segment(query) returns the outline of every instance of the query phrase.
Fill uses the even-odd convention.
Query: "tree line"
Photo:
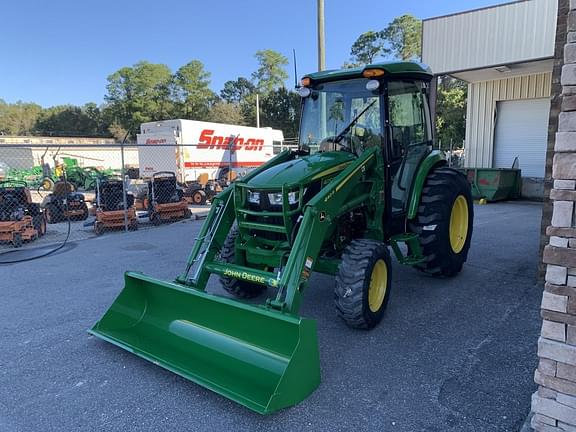
[[[282,54],[270,49],[255,52],[258,68],[248,77],[240,77],[226,82],[218,95],[211,88],[210,74],[199,60],[193,60],[173,72],[167,65],[143,61],[120,69],[108,76],[103,105],[88,103],[82,106],[65,105],[43,108],[35,103],[17,102],[9,105],[0,99],[0,134],[9,135],[89,136],[104,136],[122,139],[126,136],[133,138],[143,122],[175,118],[209,121],[252,126],[256,126],[256,94],[260,99],[260,125],[282,130],[287,138],[297,137],[300,112],[300,98],[295,92],[286,88],[288,59]],[[422,22],[410,14],[396,18],[381,30],[363,32],[351,46],[350,58],[342,67],[355,67],[386,59],[414,60],[420,57]],[[454,147],[459,147],[464,139],[466,86],[463,82],[444,76],[439,82],[437,113],[437,138],[446,148],[452,140]]]
[[[199,60],[193,60],[174,72],[165,64],[157,64],[144,61],[120,69],[108,76],[104,103],[99,106],[93,103],[88,103],[82,106],[64,105],[44,108],[34,103],[18,102],[9,104],[0,99],[0,134],[9,135],[88,136],[113,137],[120,140],[127,136],[134,138],[139,129],[140,123],[175,118],[190,119],[252,126],[256,126],[256,93],[260,98],[260,125],[284,130],[284,137],[296,138],[299,119],[299,96],[286,88],[284,84],[288,76],[286,69],[289,60],[278,52],[268,49],[255,52],[258,68],[248,77],[241,77],[226,82],[218,95],[210,87],[210,74]]]

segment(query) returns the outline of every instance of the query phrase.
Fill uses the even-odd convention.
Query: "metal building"
[[[465,165],[471,167],[489,167],[502,168],[511,167],[516,156],[522,172],[525,196],[541,197],[543,193],[542,182],[544,175],[556,26],[557,0],[524,0],[455,14],[423,20],[422,61],[430,66],[436,75],[449,75],[468,82],[468,93],[465,150]]]

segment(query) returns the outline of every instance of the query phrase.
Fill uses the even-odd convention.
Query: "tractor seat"
[[[14,195],[9,193],[4,193],[0,194],[0,212],[8,212],[12,210],[13,208],[17,206],[18,202]]]
[[[121,181],[109,181],[102,184],[100,188],[100,204],[104,210],[109,211],[122,210],[124,206],[123,186]],[[126,198],[128,208],[134,205],[134,195],[127,193]]]
[[[0,206],[4,207],[10,207],[27,206],[29,202],[28,196],[24,188],[10,188],[0,192]]]
[[[159,204],[164,204],[177,202],[181,201],[182,197],[182,191],[176,188],[176,181],[175,177],[168,177],[166,178],[157,178],[153,180],[155,181],[149,183],[149,187],[154,189],[154,195],[155,201]],[[153,194],[149,194],[149,198],[151,198]]]
[[[0,196],[0,221],[4,222],[7,221],[12,221],[21,220],[25,214],[26,201],[23,202],[19,194],[9,193],[2,193]]]

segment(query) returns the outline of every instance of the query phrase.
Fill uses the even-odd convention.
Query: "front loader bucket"
[[[266,414],[297,403],[306,398],[320,383],[318,351],[315,322],[259,307],[212,295],[174,283],[156,280],[141,274],[128,272],[125,276],[125,288],[99,322],[89,332],[262,414]]]

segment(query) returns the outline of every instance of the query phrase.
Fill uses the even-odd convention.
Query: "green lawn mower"
[[[448,168],[442,152],[432,150],[432,126],[428,98],[431,71],[417,63],[405,62],[371,64],[361,68],[318,72],[304,76],[299,92],[302,98],[299,150],[282,152],[216,196],[183,272],[172,281],[161,281],[133,271],[125,274],[125,287],[91,333],[265,415],[304,400],[320,383],[319,355],[315,321],[298,314],[313,271],[334,276],[335,312],[350,328],[373,329],[382,319],[392,291],[392,252],[398,262],[434,276],[451,277],[460,272],[467,258],[472,233],[473,209],[469,184],[463,174]],[[219,276],[222,286],[237,299],[220,297],[205,291],[210,274]],[[241,301],[255,296],[263,299],[258,305]]]

